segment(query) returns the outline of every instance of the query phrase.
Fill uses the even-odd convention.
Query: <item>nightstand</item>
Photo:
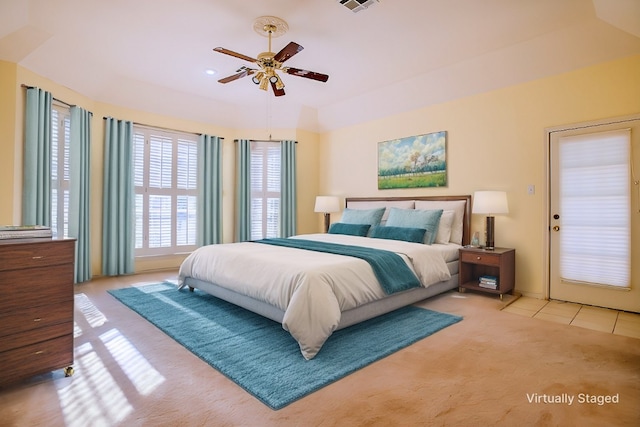
[[[496,248],[493,250],[487,250],[479,248],[461,248],[459,255],[459,291],[463,292],[468,289],[495,294],[499,294],[501,299],[505,293],[513,292],[515,284],[515,249],[507,248]],[[493,289],[491,284],[493,278],[497,279],[495,289]],[[481,278],[485,278],[484,282],[481,287]]]

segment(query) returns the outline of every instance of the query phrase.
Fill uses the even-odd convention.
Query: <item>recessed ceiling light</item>
[[[212,69],[209,69],[205,70],[205,72],[207,75],[212,76],[216,74],[216,70]]]

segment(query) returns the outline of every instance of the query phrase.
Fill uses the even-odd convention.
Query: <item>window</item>
[[[70,177],[69,171],[70,125],[70,112],[69,107],[55,102],[52,104],[51,117],[51,178],[51,226],[53,237],[67,238],[68,234]]]
[[[139,126],[134,126],[134,155],[135,213],[135,242],[136,256],[161,255],[188,252],[196,249],[197,171],[197,137],[193,135],[167,131]]]
[[[281,167],[281,146],[279,142],[253,141],[251,145],[251,239],[271,238],[280,236],[280,223],[279,218],[281,185],[280,187]]]

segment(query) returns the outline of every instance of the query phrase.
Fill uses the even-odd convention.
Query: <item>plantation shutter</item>
[[[251,239],[271,238],[279,236],[280,189],[281,163],[280,142],[253,141],[251,149]]]
[[[172,202],[171,194],[149,194],[149,248],[167,247],[171,246]],[[149,183],[148,187],[156,189],[170,189],[172,185],[172,144],[171,139],[156,135],[150,135]]]
[[[176,242],[177,246],[196,245],[197,209],[197,195],[177,195],[177,201],[176,214],[177,218],[176,229]],[[197,190],[197,167],[198,163],[197,154],[197,145],[190,141],[178,139],[177,146],[177,188],[181,190]]]
[[[189,252],[195,248],[197,243],[198,149],[197,139],[195,135],[136,125],[134,127],[133,150],[136,222],[135,237],[136,256],[159,255]]]
[[[560,275],[564,281],[596,285],[630,287],[630,246],[631,242],[630,217],[630,130],[623,130],[560,138],[559,144],[560,156],[559,175],[562,230],[560,237],[563,250],[560,256]]]
[[[52,138],[51,143],[51,174],[52,178],[51,185],[51,227],[53,237],[68,237],[68,222],[70,179],[70,174],[69,170],[70,164],[69,152],[70,148],[70,115],[68,107],[64,107],[54,104],[51,111],[52,118],[51,123]]]
[[[133,140],[134,177],[134,186],[137,188],[141,188],[145,186],[144,177],[144,164],[144,147],[145,139],[144,134],[138,133],[134,133]],[[144,196],[140,192],[136,192],[135,197],[135,248],[139,249],[143,247],[145,217],[144,206]]]

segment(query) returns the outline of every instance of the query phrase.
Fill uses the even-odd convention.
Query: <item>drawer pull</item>
[[[45,352],[41,350],[36,352],[35,351],[34,355],[40,355],[44,353]]]
[[[34,318],[33,321],[35,322],[39,322],[43,319],[39,318]]]
[[[481,257],[479,256],[477,256],[477,260],[481,260]]]
[[[41,259],[45,257],[43,256],[33,256],[32,259],[35,260]]]

